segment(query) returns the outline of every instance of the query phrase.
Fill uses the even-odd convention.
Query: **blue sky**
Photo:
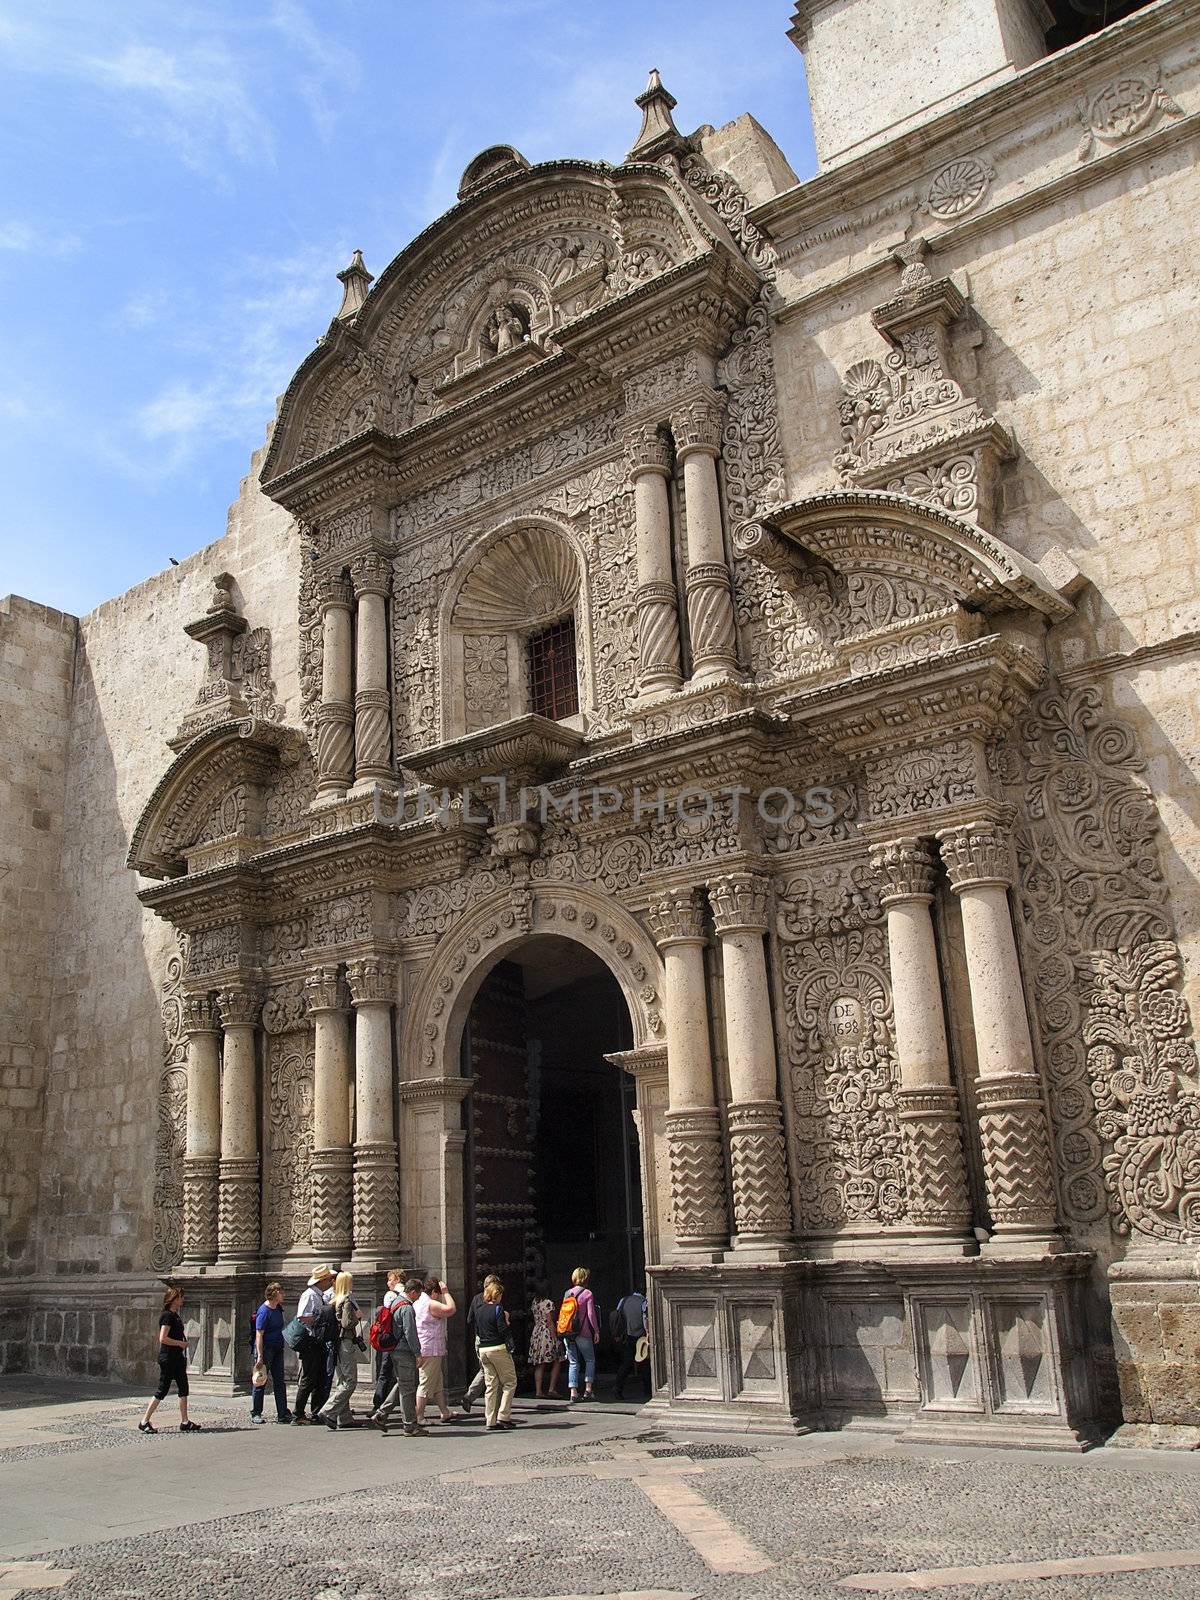
[[[215,538],[281,391],[340,303],[336,274],[357,246],[376,275],[413,235],[453,203],[460,171],[491,142],[512,142],[532,161],[568,156],[620,160],[640,125],[633,101],[654,64],[680,103],[675,118],[683,131],[753,111],[804,177],[814,169],[801,57],[787,39],[789,0],[358,0],[207,0],[203,3],[0,0],[0,436],[0,594],[11,591],[80,614]]]

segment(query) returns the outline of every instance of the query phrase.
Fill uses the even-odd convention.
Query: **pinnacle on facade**
[[[337,319],[345,321],[352,320],[364,304],[374,276],[366,268],[361,251],[356,249],[348,266],[336,275],[343,285],[344,290],[342,303],[337,313]]]
[[[663,84],[657,67],[651,68],[646,89],[634,102],[642,111],[642,123],[638,136],[625,159],[632,161],[653,161],[665,153],[681,151],[686,148],[686,141],[675,125],[672,114],[677,102]]]

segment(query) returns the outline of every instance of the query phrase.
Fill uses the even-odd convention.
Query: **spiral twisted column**
[[[256,1261],[260,1248],[260,1174],[258,1124],[256,1034],[261,1008],[261,995],[251,987],[228,987],[219,991],[217,1004],[223,1030],[218,1215],[219,1261],[232,1264]]]
[[[354,712],[352,704],[352,589],[344,574],[326,573],[320,581],[319,596],[322,618],[322,693],[317,715],[317,793],[319,797],[339,797],[345,794],[353,772],[354,756]]]
[[[880,881],[881,901],[886,910],[896,1050],[901,1082],[897,1095],[910,1216],[924,1242],[945,1241],[959,1254],[970,1230],[971,1210],[967,1186],[957,1092],[952,1084],[934,930],[931,913],[936,860],[925,840],[907,835],[874,845],[870,858]]]
[[[183,1168],[183,1266],[195,1267],[216,1262],[218,1245],[218,1192],[220,1145],[220,1031],[210,995],[190,995],[183,1002],[183,1028],[187,1041],[187,1087],[186,1138]]]
[[[398,1172],[393,1103],[393,1043],[392,1010],[397,993],[397,968],[390,959],[373,956],[348,963],[347,977],[355,1013],[355,1090],[356,1124],[353,1175],[353,1237],[355,1258],[393,1259],[398,1248],[399,1220]]]
[[[976,1098],[988,1201],[993,1225],[992,1249],[998,1252],[1039,1253],[1060,1248],[1049,1132],[1040,1079],[1036,1066],[1008,899],[1011,871],[1008,840],[995,821],[979,821],[939,831],[937,837],[950,882],[960,902],[978,1062]]]
[[[305,982],[306,1012],[314,1027],[313,1144],[312,1165],[312,1245],[315,1252],[337,1263],[348,1257],[351,1249],[350,1046],[348,998],[335,966],[320,968],[308,975]]]
[[[728,1240],[729,1222],[720,1120],[715,1098],[704,965],[705,938],[702,906],[694,889],[673,887],[653,897],[647,910],[652,931],[664,958],[664,1010],[667,1040],[669,1106],[665,1119],[671,1175],[673,1217],[677,1248],[681,1251],[722,1252]]]
[[[732,582],[725,549],[717,468],[721,445],[722,407],[718,396],[710,390],[694,396],[671,415],[677,457],[683,468],[688,547],[687,600],[692,653],[692,684],[697,686],[738,680],[736,637]]]
[[[731,1091],[728,1114],[730,1161],[735,1229],[734,1250],[789,1245],[793,1229],[782,1108],[778,1097],[777,1066],[764,941],[768,923],[769,885],[765,877],[750,873],[734,873],[710,882],[707,889],[722,953],[727,1053]]]
[[[651,697],[678,689],[682,682],[678,597],[673,571],[668,485],[671,474],[670,444],[656,423],[644,423],[635,428],[625,439],[627,471],[634,491],[638,590],[636,598],[639,663],[638,684],[641,697]]]
[[[387,600],[391,583],[391,563],[385,556],[372,550],[354,557],[350,568],[356,603],[356,673],[354,707],[354,780],[356,786],[392,778],[391,747],[391,711],[388,681]]]

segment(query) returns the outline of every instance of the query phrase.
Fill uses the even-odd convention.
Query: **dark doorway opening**
[[[465,1209],[470,1294],[477,1293],[484,1273],[496,1272],[504,1282],[520,1369],[528,1348],[531,1300],[542,1291],[558,1306],[574,1268],[586,1265],[603,1320],[622,1296],[645,1280],[642,1204],[632,1078],[604,1058],[611,1052],[632,1048],[632,1028],[624,996],[608,968],[584,947],[567,939],[538,935],[487,975],[472,1006],[464,1035],[464,1073],[472,1082],[466,1102]],[[473,1352],[468,1349],[468,1370],[474,1370]]]

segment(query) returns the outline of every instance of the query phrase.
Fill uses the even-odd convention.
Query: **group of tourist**
[[[448,1286],[438,1278],[395,1270],[387,1274],[387,1290],[368,1332],[378,1358],[372,1409],[365,1422],[385,1433],[397,1408],[405,1436],[427,1436],[426,1413],[433,1406],[444,1425],[469,1415],[482,1395],[487,1431],[506,1431],[517,1427],[510,1414],[517,1383],[516,1350],[501,1279],[489,1273],[466,1313],[478,1360],[478,1372],[465,1392],[460,1414],[449,1408],[446,1389],[447,1323],[458,1310]],[[272,1388],[278,1424],[323,1423],[334,1432],[356,1428],[350,1405],[359,1381],[359,1355],[367,1349],[362,1311],[353,1293],[353,1275],[323,1264],[314,1269],[290,1322],[284,1317],[282,1284],[270,1283],[254,1318],[251,1421],[262,1425],[267,1385]],[[568,1400],[573,1404],[593,1400],[600,1322],[587,1267],[572,1272],[571,1285],[557,1309],[542,1284],[534,1288],[528,1354],[537,1398],[560,1397],[558,1382],[564,1358],[568,1365]],[[165,1293],[158,1331],[159,1384],[138,1425],[140,1432],[156,1433],[152,1418],[173,1383],[178,1394],[182,1432],[195,1432],[201,1426],[188,1418],[187,1340],[181,1314],[184,1289],[172,1286]],[[636,1289],[621,1300],[610,1319],[610,1329],[621,1350],[615,1395],[623,1401],[626,1382],[638,1368],[649,1396],[647,1299]],[[284,1348],[295,1351],[300,1369],[293,1409],[288,1409]]]

